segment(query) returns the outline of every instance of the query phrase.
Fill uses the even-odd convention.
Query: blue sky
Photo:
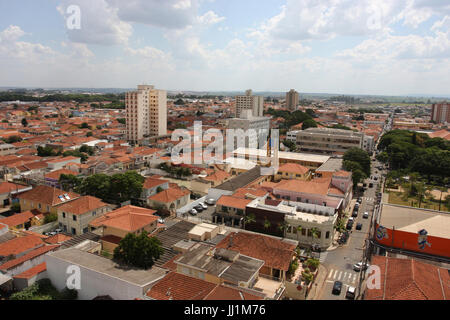
[[[301,92],[328,92],[332,93],[397,95],[416,94],[450,94],[450,4],[448,0],[246,0],[20,0],[11,1],[0,0],[0,86],[75,87],[112,87],[131,88],[140,83],[150,83],[161,89],[174,90],[221,91],[228,90],[283,91],[293,88]],[[81,30],[69,30],[66,25],[67,9],[71,5],[77,5],[81,11]]]

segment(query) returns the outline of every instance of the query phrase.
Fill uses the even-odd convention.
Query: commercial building
[[[343,154],[349,149],[354,147],[364,149],[364,133],[356,132],[350,130],[346,130],[325,128],[311,128],[301,131],[297,135],[297,147],[299,151],[312,153],[333,155],[334,154]]]
[[[243,110],[252,110],[252,112],[253,116],[257,117],[261,117],[263,116],[264,106],[264,97],[262,96],[253,96],[252,94],[252,90],[247,90],[245,94],[245,95],[240,96],[236,96],[236,118],[240,118]]]
[[[409,253],[413,255],[418,254],[422,257],[430,256],[441,257],[448,259],[450,258],[450,237],[448,232],[450,229],[450,215],[446,212],[388,204],[382,204],[379,210],[378,217],[375,226],[374,242],[379,245],[378,251],[382,250],[383,247],[396,249],[404,253]]]
[[[299,103],[299,94],[293,89],[290,90],[290,91],[286,93],[286,106],[289,110],[294,111],[296,110]]]
[[[258,147],[258,138],[263,132],[267,138],[269,133],[270,127],[270,117],[254,116],[252,110],[246,109],[248,110],[242,110],[241,113],[240,118],[233,118],[228,120],[228,124],[227,129],[233,129],[235,130],[242,129],[245,135],[242,140],[241,144],[244,144],[244,147],[250,147],[248,146]],[[234,148],[240,147],[239,142],[239,136],[235,138]],[[266,143],[266,141],[261,141],[261,143]],[[252,129],[249,131],[247,130]]]
[[[167,92],[162,90],[155,89],[154,86],[148,85],[138,85],[138,90],[136,91],[126,93],[125,99],[126,107],[126,123],[127,141],[138,141],[146,137],[167,135]]]
[[[435,104],[432,105],[431,116],[431,120],[437,123],[450,123],[450,103],[444,102]]]

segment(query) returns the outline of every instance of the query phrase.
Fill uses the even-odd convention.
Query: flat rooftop
[[[393,227],[397,230],[413,233],[417,233],[423,229],[427,230],[429,235],[449,239],[450,237],[450,213],[431,210],[408,207],[398,205],[382,204],[381,215],[379,218],[379,224],[390,229]]]
[[[343,159],[331,158],[330,158],[315,171],[320,172],[334,172],[338,171],[343,170]]]
[[[278,154],[279,158],[285,160],[303,161],[310,162],[321,163],[325,163],[330,157],[330,156],[305,153],[288,152],[280,151]],[[257,156],[263,158],[267,156],[267,151],[263,149],[247,148],[239,148],[233,151],[233,155],[244,155]]]
[[[76,265],[101,273],[105,274],[111,277],[117,278],[141,287],[153,282],[161,278],[166,275],[166,270],[155,266],[148,270],[136,269],[129,269],[123,268],[109,259],[74,248],[67,248],[69,249],[60,250],[48,253],[48,255],[67,262],[71,264]]]

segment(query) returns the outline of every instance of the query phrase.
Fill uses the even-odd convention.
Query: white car
[[[158,221],[158,223],[163,224],[166,222],[161,218],[159,218]]]
[[[206,209],[204,210],[208,209],[208,206],[204,203],[200,203],[200,205],[204,208],[202,209]]]
[[[368,212],[364,212],[363,217],[365,219],[369,218],[369,213]]]
[[[197,211],[196,209],[192,209],[189,211],[189,215],[190,214],[194,216],[196,216],[198,212]]]
[[[214,199],[210,198],[211,199],[208,199],[204,202],[208,205],[215,205],[216,203],[216,201]]]
[[[359,271],[367,269],[370,265],[367,263],[364,264],[363,262],[360,262],[356,263],[353,267],[354,271],[360,272]]]
[[[346,298],[349,299],[354,300],[355,298],[356,288],[351,286],[349,286],[346,293]]]

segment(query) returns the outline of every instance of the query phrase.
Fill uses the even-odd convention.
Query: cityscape
[[[233,316],[248,314],[263,317],[275,303],[306,304],[313,300],[325,301],[450,300],[450,45],[450,6],[447,2],[399,1],[377,6],[375,1],[253,1],[243,2],[179,0],[122,2],[103,0],[92,3],[81,1],[0,2],[0,87],[0,300],[84,300],[183,301],[184,315]],[[204,301],[231,301],[244,303],[242,310],[230,303],[225,312]],[[42,20],[28,22],[31,12]],[[18,6],[30,8],[20,13]]]

